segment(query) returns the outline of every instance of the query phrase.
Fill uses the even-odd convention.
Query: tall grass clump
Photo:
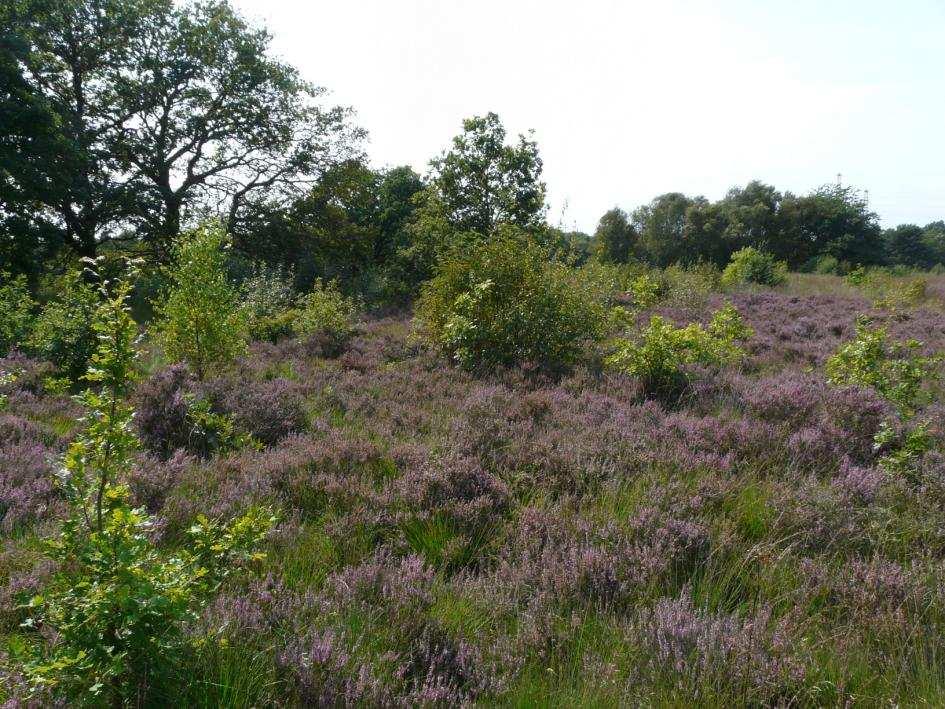
[[[182,236],[174,252],[174,267],[170,275],[172,282],[166,299],[158,309],[158,335],[167,357],[174,361],[186,361],[200,380],[245,352],[247,344],[247,320],[245,311],[241,305],[237,288],[228,281],[226,267],[226,250],[229,244],[228,236],[219,223],[209,222]]]
[[[504,234],[461,254],[454,255],[440,264],[433,279],[423,286],[416,312],[421,331],[428,340],[465,369],[480,369],[529,363],[552,369],[567,367],[577,361],[586,345],[600,340],[606,332],[608,317],[605,294],[594,279],[581,279],[573,269],[549,259],[545,250],[522,236]]]

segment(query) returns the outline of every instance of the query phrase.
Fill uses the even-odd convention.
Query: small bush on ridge
[[[256,266],[250,276],[242,283],[243,304],[249,323],[249,335],[254,340],[274,341],[294,334],[294,320],[296,315],[293,309],[296,303],[296,295],[293,284],[293,274],[291,269],[284,269],[263,264]]]
[[[295,328],[299,335],[323,335],[334,347],[341,344],[353,333],[353,319],[356,312],[355,302],[341,294],[335,282],[322,283],[321,279],[316,279],[311,291],[301,298],[295,318]]]

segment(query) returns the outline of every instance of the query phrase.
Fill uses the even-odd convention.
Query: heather
[[[226,706],[564,704],[836,705],[888,701],[906,704],[942,700],[943,598],[939,582],[945,558],[945,461],[941,393],[933,376],[923,376],[906,418],[899,415],[901,398],[883,387],[911,356],[930,369],[945,346],[945,314],[932,308],[883,309],[853,295],[802,294],[808,282],[764,291],[706,292],[699,301],[666,293],[650,308],[637,308],[623,325],[631,333],[657,316],[675,327],[719,328],[724,307],[739,315],[740,355],[680,363],[686,376],[671,398],[652,393],[641,376],[598,365],[593,358],[553,374],[527,365],[471,373],[415,340],[409,312],[362,317],[347,340],[324,344],[316,337],[256,343],[231,366],[201,380],[183,364],[162,364],[138,381],[129,396],[142,449],[129,460],[128,495],[153,518],[147,537],[162,550],[186,549],[189,531],[203,516],[226,521],[254,508],[274,509],[281,520],[265,542],[266,559],[222,584],[219,597],[181,627],[186,649],[143,696]],[[27,601],[59,573],[36,542],[66,517],[68,506],[54,480],[57,460],[78,430],[76,403],[44,387],[43,365],[16,354],[2,364],[19,375],[2,385],[7,404],[0,417],[3,628],[10,688],[15,686]],[[828,362],[864,332],[860,315],[885,332],[885,376],[855,381],[828,377]],[[893,444],[876,445],[890,426],[901,441],[915,421],[927,422],[927,444],[901,467],[887,463]],[[209,445],[194,416],[194,401],[247,437],[240,445]]]

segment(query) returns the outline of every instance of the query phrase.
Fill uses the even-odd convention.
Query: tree
[[[626,213],[622,210],[615,207],[607,212],[601,217],[594,235],[594,250],[599,260],[608,263],[627,263],[636,247],[637,235]]]
[[[826,185],[804,196],[797,197],[789,193],[784,195],[781,208],[783,226],[777,248],[772,250],[775,256],[785,259],[791,268],[797,268],[816,255],[826,254],[848,263],[869,265],[882,263],[884,256],[882,234],[877,215],[870,211],[864,198],[854,188],[840,185]]]
[[[471,231],[488,236],[499,223],[510,223],[523,228],[537,227],[543,220],[546,188],[541,180],[542,164],[536,143],[520,134],[516,145],[505,145],[506,133],[499,117],[493,112],[485,116],[466,119],[463,123],[463,133],[454,138],[452,148],[432,162],[432,182],[446,213],[446,217],[456,231]]]
[[[393,254],[396,248],[403,243],[405,228],[411,219],[417,208],[415,197],[424,187],[423,179],[409,166],[401,166],[383,172],[380,176],[378,187],[378,204],[380,235],[375,248],[375,261],[380,264]]]
[[[167,254],[183,223],[208,211],[222,214],[229,224],[243,217],[263,189],[270,199],[294,193],[349,150],[362,132],[348,127],[349,110],[318,107],[323,91],[301,80],[294,69],[268,57],[270,35],[245,23],[225,1],[195,2],[179,6],[169,0],[20,0],[5,4],[0,18],[18,42],[22,82],[20,89],[37,107],[48,108],[68,147],[61,165],[56,159],[41,162],[42,180],[32,180],[28,164],[14,163],[17,184],[30,185],[27,198],[75,252],[91,257],[105,240],[137,240],[141,232],[158,254]],[[51,193],[38,186],[58,185],[63,166],[67,167],[63,188]]]
[[[238,292],[227,280],[225,266],[228,238],[220,223],[208,223],[199,227],[182,239],[174,253],[173,283],[166,301],[158,309],[159,322],[158,326],[159,338],[168,357],[175,361],[185,360],[192,368],[201,380],[213,370],[230,362],[246,350],[247,326],[245,315],[240,306]]]
[[[743,188],[736,187],[729,190],[724,199],[720,201],[719,206],[726,222],[723,236],[729,255],[735,251],[748,246],[771,252],[777,243],[781,225],[779,217],[782,194],[772,186],[754,179]]]
[[[632,217],[632,224],[639,236],[640,249],[645,259],[654,265],[664,267],[679,261],[686,261],[690,255],[686,248],[686,214],[693,201],[681,193],[669,193],[657,197],[648,205],[643,206],[634,211]]]
[[[139,174],[144,184],[139,205],[153,240],[162,249],[176,237],[188,209],[193,213],[199,206],[215,208],[230,229],[252,206],[253,196],[265,190],[269,198],[283,190],[294,196],[311,184],[324,169],[349,155],[349,148],[363,133],[348,126],[349,110],[338,107],[323,110],[315,101],[326,92],[302,80],[295,69],[269,57],[270,34],[264,29],[250,27],[224,0],[190,4],[169,13],[150,35],[136,38],[135,75],[123,87],[124,99],[139,95],[145,97],[132,122],[123,126],[117,148],[126,166]]]
[[[14,83],[13,100],[40,117],[37,124],[27,123],[12,131],[12,147],[28,142],[38,133],[41,138],[23,158],[7,165],[12,178],[6,182],[17,186],[20,201],[31,205],[38,214],[33,221],[53,230],[57,238],[83,256],[94,256],[99,242],[114,237],[118,226],[134,212],[133,194],[136,177],[121,168],[115,142],[123,127],[131,120],[142,99],[120,92],[132,62],[134,39],[148,34],[148,26],[171,11],[171,0],[23,0],[4,4],[0,24],[7,26],[8,47],[15,49],[15,69],[6,59],[7,75]]]
[[[921,227],[911,224],[902,224],[883,233],[886,246],[887,259],[890,264],[898,264],[921,268],[930,268],[934,261],[934,255],[926,238],[926,231]]]
[[[68,187],[68,167],[75,158],[50,103],[32,90],[23,72],[23,63],[28,53],[28,42],[15,30],[8,12],[0,12],[0,23],[5,27],[0,32],[0,261],[11,274],[24,274],[34,279],[38,276],[42,263],[58,245],[57,233],[38,204],[56,201],[66,194]]]

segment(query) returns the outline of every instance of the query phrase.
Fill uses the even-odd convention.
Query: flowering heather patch
[[[156,516],[153,537],[173,548],[199,515],[226,519],[257,503],[278,508],[282,520],[253,579],[229,584],[189,630],[197,649],[188,676],[188,701],[206,706],[225,703],[231,689],[253,706],[654,705],[772,706],[941,703],[945,684],[945,599],[940,582],[945,556],[945,404],[940,395],[915,415],[929,421],[930,450],[919,456],[907,475],[883,467],[874,439],[892,413],[889,403],[867,388],[828,386],[823,373],[825,360],[853,336],[856,316],[865,312],[897,339],[918,338],[926,355],[945,350],[945,315],[932,309],[878,311],[860,297],[736,291],[730,298],[754,333],[743,362],[690,370],[691,387],[675,401],[650,399],[638,379],[587,365],[555,377],[528,367],[471,375],[412,341],[407,314],[361,322],[339,352],[311,338],[256,344],[226,372],[201,384],[177,364],[153,373],[135,391],[136,425],[145,443],[128,482],[134,501]],[[45,391],[43,365],[19,358],[24,376],[4,390],[9,406],[0,416],[0,601],[37,588],[45,571],[32,565],[31,531],[61,516],[53,464],[75,427],[76,408],[68,397]],[[201,397],[262,445],[199,458],[190,448],[189,396]],[[708,321],[723,299],[710,293],[696,302],[669,301],[637,315],[642,323],[659,313],[677,325]],[[2,614],[7,630],[15,629],[16,612]]]

